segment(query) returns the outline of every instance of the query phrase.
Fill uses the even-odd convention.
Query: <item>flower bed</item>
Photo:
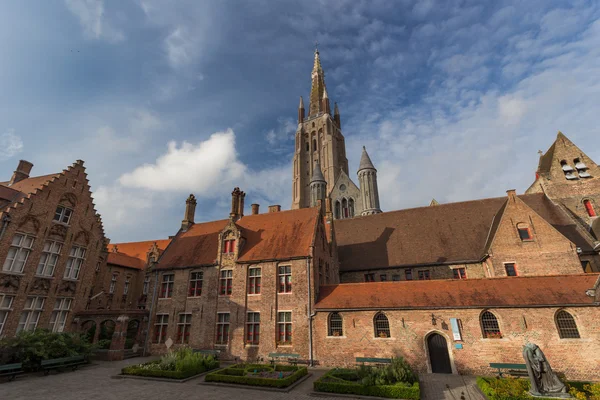
[[[207,374],[205,378],[205,382],[216,382],[240,384],[244,385],[259,386],[278,388],[284,388],[289,386],[307,374],[308,372],[306,367],[279,365],[273,367],[269,365],[259,364],[238,364]]]
[[[549,399],[551,398],[534,397],[529,394],[530,384],[529,379],[509,378],[477,377],[477,385],[489,400],[501,400],[510,399],[518,400],[541,399]],[[586,382],[567,382],[566,383],[568,391],[575,399],[584,400],[600,400],[600,383],[590,384]]]
[[[183,379],[214,369],[219,367],[219,361],[210,356],[205,356],[198,353],[193,353],[192,348],[184,347],[174,352],[170,352],[166,355],[162,356],[160,360],[129,366],[122,369],[122,374],[129,375],[175,379]]]
[[[395,358],[390,365],[382,367],[361,367],[357,369],[332,369],[314,383],[314,391],[346,394],[350,394],[402,399],[420,399],[420,389],[417,377],[405,361],[401,358]]]

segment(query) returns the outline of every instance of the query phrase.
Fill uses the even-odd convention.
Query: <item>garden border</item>
[[[201,377],[211,372],[213,372],[220,368],[218,367],[211,370],[205,371],[201,373],[182,379],[165,378],[157,377],[143,376],[139,375],[123,374],[123,373],[111,376],[112,379],[138,379],[145,380],[166,382],[179,383],[184,383],[193,379]]]
[[[227,387],[241,389],[246,389],[262,391],[267,391],[285,393],[289,392],[313,375],[310,371],[308,373],[293,383],[289,386],[284,388],[276,388],[265,386],[249,385],[228,383],[216,382],[207,382],[203,381],[198,383],[199,385]]]

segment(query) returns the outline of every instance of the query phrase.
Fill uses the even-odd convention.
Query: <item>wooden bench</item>
[[[272,366],[274,366],[276,361],[279,360],[285,359],[287,361],[292,365],[296,366],[301,355],[297,354],[273,353],[269,353],[268,356],[270,358],[270,362]]]
[[[87,361],[84,355],[78,355],[80,356],[67,357],[55,359],[41,360],[41,366],[44,371],[44,375],[48,375],[51,369],[60,369],[70,367],[73,371],[77,369],[78,366],[87,363]]]
[[[8,380],[10,381],[14,380],[17,374],[20,374],[24,372],[22,369],[22,363],[14,363],[12,364],[8,364],[0,365],[0,377],[3,376],[9,376]]]
[[[206,356],[213,356],[217,361],[219,358],[220,350],[206,349],[207,350],[201,349],[193,349],[193,353],[199,353]]]
[[[366,363],[372,363],[378,365],[391,364],[393,359],[389,358],[376,358],[360,357],[356,357],[356,363],[359,364],[363,365]]]
[[[508,370],[508,374],[514,376],[528,376],[527,368],[526,364],[502,363],[490,363],[489,365],[491,368],[498,369],[498,377],[502,378],[503,374],[502,370]]]

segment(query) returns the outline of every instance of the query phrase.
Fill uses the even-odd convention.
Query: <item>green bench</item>
[[[301,355],[297,354],[275,353],[269,353],[268,356],[270,358],[270,362],[272,366],[274,366],[276,361],[284,359],[292,365],[296,366]]]
[[[514,376],[528,376],[527,368],[526,364],[504,363],[490,363],[489,365],[490,367],[498,370],[498,377],[502,378],[503,374],[502,370],[508,370],[508,374]]]
[[[219,358],[220,350],[206,349],[193,349],[193,353],[199,353],[206,356],[213,356],[217,361]]]
[[[14,380],[17,374],[19,374],[23,373],[22,367],[22,363],[14,363],[12,364],[8,364],[0,365],[0,377],[5,376],[9,376],[8,380],[10,381]]]
[[[73,371],[77,369],[78,366],[87,363],[87,361],[84,355],[78,355],[80,356],[67,357],[55,359],[41,360],[41,366],[44,371],[44,375],[48,375],[51,369],[60,369],[70,367]]]
[[[359,364],[363,365],[366,363],[373,363],[377,365],[389,364],[393,363],[391,358],[378,358],[360,357],[356,357],[356,363]]]

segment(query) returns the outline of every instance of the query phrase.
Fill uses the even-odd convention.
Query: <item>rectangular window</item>
[[[124,288],[123,293],[124,296],[128,294],[130,283],[130,277],[126,277],[124,284]]]
[[[235,249],[235,244],[236,240],[234,239],[230,239],[228,240],[224,240],[223,243],[223,253],[228,254],[234,253]]]
[[[387,274],[380,274],[380,281],[385,282],[383,281],[387,281]]]
[[[85,260],[86,250],[85,248],[77,246],[72,246],[67,263],[65,271],[64,278],[71,279],[78,279],[79,274],[82,266]]]
[[[232,293],[232,275],[233,271],[231,270],[221,270],[220,275],[220,292],[219,290],[220,295],[231,295]]]
[[[248,294],[260,294],[261,290],[261,268],[251,268],[249,269],[248,288]]]
[[[114,293],[116,285],[118,275],[117,274],[113,274],[111,280],[109,288],[109,294],[110,294]]]
[[[36,329],[39,319],[43,309],[45,298],[41,297],[27,297],[17,328],[17,333],[24,330],[32,331]]]
[[[260,333],[260,313],[254,312],[247,313],[246,332],[246,343],[255,345],[259,345]]]
[[[177,343],[185,344],[189,343],[189,337],[191,329],[191,321],[192,313],[183,313],[179,314],[179,318],[177,336]]]
[[[22,273],[27,260],[32,248],[35,238],[32,236],[24,234],[16,233],[13,238],[8,254],[3,266],[3,271]]]
[[[291,266],[279,266],[278,269],[279,293],[290,293],[292,290],[292,277]]]
[[[400,281],[401,279],[400,280],[400,275],[398,274],[393,274],[392,277],[392,281]]]
[[[283,345],[292,345],[292,321],[291,312],[278,312],[278,330],[277,328],[278,336],[278,344]]]
[[[174,274],[164,274],[162,280],[160,298],[170,298],[172,297],[174,282]]]
[[[192,272],[190,275],[190,281],[188,293],[188,297],[196,297],[201,296],[202,292],[203,278],[203,271],[199,271],[197,272]]]
[[[43,251],[41,255],[36,274],[42,276],[52,276],[60,254],[62,248],[62,244],[58,242],[49,240],[44,243]]]
[[[466,279],[466,269],[464,268],[456,268],[454,269],[453,270],[453,278],[456,279]]]
[[[374,282],[375,280],[375,274],[373,273],[366,273],[368,274],[364,274],[365,283],[366,282]]]
[[[518,231],[520,239],[523,241],[532,239],[531,234],[529,228],[525,227],[523,228],[518,228]]]
[[[430,280],[430,271],[428,270],[420,270],[422,271],[418,271],[418,279],[421,280]]]
[[[55,212],[55,216],[54,216],[53,220],[59,222],[66,224],[69,224],[73,211],[72,209],[61,206],[58,206]]]
[[[224,345],[228,344],[229,335],[230,319],[230,313],[217,313],[217,331],[216,344]]]
[[[405,269],[405,278],[408,282],[408,280],[413,280],[412,271],[411,269]]]
[[[168,320],[169,314],[156,314],[156,320],[154,330],[154,343],[164,343],[166,339],[168,324]]]
[[[517,276],[517,272],[516,267],[514,263],[507,263],[505,264],[504,264],[507,276]]]
[[[143,295],[147,295],[149,290],[150,277],[148,276],[147,275],[144,279],[143,288]]]
[[[67,319],[70,308],[73,299],[67,298],[57,298],[55,304],[53,312],[52,312],[50,321],[49,328],[52,332],[63,332]]]
[[[0,293],[0,338],[2,335],[3,329],[9,314],[12,309],[12,305],[14,297],[5,295]]]

